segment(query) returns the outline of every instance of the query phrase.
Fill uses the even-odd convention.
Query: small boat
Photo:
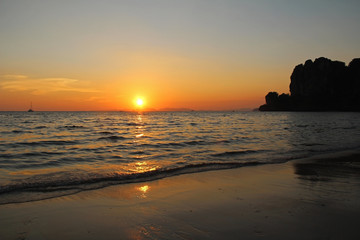
[[[34,112],[34,110],[32,108],[32,101],[31,104],[29,111],[28,109],[28,112]]]

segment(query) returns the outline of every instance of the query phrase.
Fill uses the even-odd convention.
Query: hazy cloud
[[[98,90],[82,86],[87,85],[86,81],[81,81],[76,79],[64,78],[32,78],[28,76],[22,75],[3,75],[0,81],[0,88],[9,91],[28,91],[33,94],[38,95],[54,92],[66,91],[71,92],[81,92],[85,93],[98,92]]]
[[[6,79],[11,79],[9,80],[16,79],[24,79],[29,78],[27,76],[23,75],[3,75],[3,78]]]
[[[83,101],[88,101],[93,102],[93,101],[105,103],[105,102],[109,102],[109,100],[107,98],[103,97],[96,96],[92,96],[92,97],[86,99]]]

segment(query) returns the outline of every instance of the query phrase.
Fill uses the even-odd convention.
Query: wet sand
[[[52,199],[26,203],[0,205],[0,239],[151,239],[360,239],[359,219],[360,215],[360,155],[356,154],[346,157],[329,158],[300,160],[281,164],[275,164],[181,175],[149,182],[119,185]]]

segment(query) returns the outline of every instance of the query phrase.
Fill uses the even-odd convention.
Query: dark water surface
[[[87,189],[92,189],[113,184],[153,179],[183,173],[260,164],[283,162],[316,154],[328,153],[345,150],[358,149],[360,145],[360,113],[344,113],[326,112],[320,113],[284,112],[155,112],[142,114],[115,112],[0,112],[0,203],[29,201],[78,192]]]

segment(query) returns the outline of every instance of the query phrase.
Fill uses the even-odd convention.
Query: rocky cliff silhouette
[[[259,108],[260,111],[360,111],[360,58],[353,59],[347,67],[344,62],[334,61],[323,57],[319,57],[314,61],[308,60],[303,64],[296,66],[291,76],[290,90],[290,94],[282,94],[280,95],[276,92],[270,92],[265,96],[266,103]]]

